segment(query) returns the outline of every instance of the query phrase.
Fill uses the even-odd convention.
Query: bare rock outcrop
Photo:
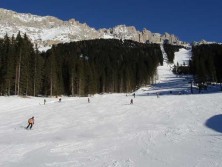
[[[88,26],[86,23],[81,23],[75,19],[71,19],[67,21],[63,21],[55,17],[49,16],[40,16],[29,14],[19,13],[12,11],[0,8],[0,37],[4,37],[6,33],[10,36],[16,36],[19,31],[22,35],[26,33],[32,42],[38,46],[40,50],[45,50],[50,48],[54,44],[76,41],[94,39],[102,38],[106,38],[127,39],[136,41],[144,43],[160,43],[167,42],[171,44],[175,44],[179,45],[183,43],[174,35],[166,33],[162,35],[158,33],[153,33],[145,28],[140,32],[133,26],[119,25],[112,28],[106,29],[101,29],[97,30]]]

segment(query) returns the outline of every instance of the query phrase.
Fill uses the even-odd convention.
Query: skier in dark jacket
[[[133,104],[133,99],[131,99],[130,102],[130,104]]]
[[[30,125],[30,129],[31,129],[34,123],[34,115],[33,117],[28,119],[28,126],[25,128],[28,129]]]

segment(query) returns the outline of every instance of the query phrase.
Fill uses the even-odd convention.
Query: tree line
[[[192,47],[192,64],[191,66],[195,81],[198,83],[214,82],[218,82],[221,83],[222,81],[222,45],[218,44],[205,44],[203,45],[197,45]]]
[[[42,67],[44,63],[43,57],[39,56],[38,50],[33,48],[33,45],[28,38],[26,34],[22,37],[19,32],[16,37],[12,36],[10,39],[6,33],[4,39],[0,39],[0,93],[10,95],[19,95],[23,94],[32,95],[36,95],[40,92],[42,84],[41,80],[43,74]]]
[[[163,46],[165,51],[167,55],[168,61],[168,63],[173,63],[175,55],[175,52],[178,52],[180,48],[183,48],[183,46],[174,45],[168,44],[164,44]]]
[[[130,92],[138,88],[143,85],[153,83],[156,74],[156,70],[159,63],[162,64],[163,60],[161,51],[159,45],[155,44],[143,44],[129,40],[105,39],[100,39],[83,41],[54,45],[51,49],[46,52],[40,53],[35,45],[34,47],[33,45],[26,35],[22,36],[18,32],[18,36],[9,38],[6,34],[5,38],[0,40],[0,94],[17,95],[28,95],[35,96],[39,95],[50,96],[56,95],[83,96],[90,94],[109,92]]]

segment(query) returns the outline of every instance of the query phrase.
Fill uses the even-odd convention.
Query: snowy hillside
[[[173,75],[169,66],[165,61],[164,66],[158,68],[159,77],[156,84],[149,87],[144,87],[137,91],[135,99],[131,94],[113,94],[95,95],[90,98],[89,104],[86,97],[62,97],[62,102],[58,103],[58,98],[46,98],[46,106],[43,103],[44,98],[26,97],[0,97],[0,149],[1,155],[0,166],[9,167],[78,167],[145,167],[149,166],[156,167],[217,167],[222,166],[221,124],[222,120],[222,94],[218,91],[219,87],[211,87],[208,91],[201,94],[196,93],[191,95],[189,92],[190,86],[186,78]],[[27,123],[27,119],[35,115],[35,123],[32,130],[26,130]],[[176,55],[177,58],[189,54],[190,50],[180,50]],[[159,99],[156,95],[156,91],[160,93]],[[132,98],[135,104],[129,104]],[[183,90],[183,94],[179,95]]]

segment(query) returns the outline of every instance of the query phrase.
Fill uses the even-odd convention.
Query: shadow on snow
[[[216,115],[210,118],[206,121],[205,126],[217,132],[218,132],[222,133],[222,114],[218,115]]]
[[[167,80],[161,83],[157,83],[152,85],[147,89],[142,89],[143,93],[142,93],[138,96],[149,96],[156,95],[156,93],[159,93],[159,95],[182,95],[187,94],[185,95],[191,94],[191,88],[190,78],[186,76],[181,76],[179,77],[166,77]],[[222,89],[220,85],[209,85],[207,90],[203,90],[203,89],[199,92],[198,86],[192,85],[193,89],[192,87],[193,92],[192,94],[206,94],[217,93],[221,93],[221,89]]]

